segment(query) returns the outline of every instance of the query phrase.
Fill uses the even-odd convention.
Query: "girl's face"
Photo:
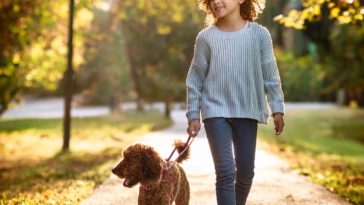
[[[209,4],[211,12],[215,15],[216,18],[223,18],[230,15],[240,15],[240,5],[245,1],[243,0],[209,0]]]

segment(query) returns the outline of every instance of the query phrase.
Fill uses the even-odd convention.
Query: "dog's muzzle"
[[[114,175],[116,173],[116,169],[114,168],[111,170]]]

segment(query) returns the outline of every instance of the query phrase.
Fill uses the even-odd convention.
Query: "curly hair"
[[[240,6],[240,13],[241,17],[245,20],[253,21],[257,19],[258,18],[258,14],[262,12],[265,7],[266,0],[245,0]],[[209,4],[211,0],[198,0],[199,8],[201,10],[205,11],[207,15],[205,21],[207,25],[213,25],[211,24],[217,25],[219,21],[219,20],[214,14],[211,10]]]

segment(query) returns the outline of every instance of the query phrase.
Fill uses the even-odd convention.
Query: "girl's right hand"
[[[192,138],[196,137],[201,127],[200,121],[198,120],[193,120],[191,121],[190,121],[187,129],[187,133],[192,137],[194,137]]]

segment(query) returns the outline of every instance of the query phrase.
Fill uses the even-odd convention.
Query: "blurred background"
[[[73,66],[74,74],[72,84],[72,91],[76,105],[109,105],[111,109],[115,109],[117,104],[130,101],[138,102],[138,109],[143,109],[143,103],[160,101],[166,103],[185,101],[185,78],[193,53],[194,40],[198,32],[205,27],[203,12],[198,10],[196,1],[157,2],[140,0],[136,2],[109,0],[77,0],[74,5]],[[267,0],[265,11],[259,17],[257,22],[268,28],[272,35],[277,59],[281,74],[286,101],[333,102],[341,105],[364,106],[363,35],[363,10],[360,6],[360,2],[352,0],[342,1],[331,6],[313,3],[311,14],[303,13],[300,17],[294,16],[297,12],[307,8],[303,7],[301,1]],[[23,100],[28,95],[35,97],[63,96],[64,88],[64,74],[67,68],[67,47],[69,28],[69,2],[64,0],[49,1],[25,0],[1,0],[1,42],[0,47],[1,85],[1,101],[0,114],[4,113],[8,108]],[[349,21],[339,20],[339,17],[348,17]],[[300,28],[299,23],[303,25],[305,29]],[[280,20],[282,14],[287,16]],[[340,6],[340,2],[347,3]]]
[[[205,14],[199,10],[197,0],[69,0],[0,0],[0,113],[3,117],[0,121],[0,201],[5,204],[24,202],[40,203],[44,201],[62,204],[79,202],[109,175],[109,167],[119,155],[120,149],[144,133],[165,128],[171,125],[170,112],[176,109],[185,110],[185,80],[192,58],[195,39],[199,31],[206,27],[204,22]],[[285,99],[288,103],[286,121],[289,126],[280,137],[275,138],[268,134],[272,128],[259,128],[262,147],[288,160],[292,166],[333,192],[337,193],[356,204],[364,204],[364,20],[364,0],[295,0],[269,0],[263,13],[259,15],[258,23],[268,28],[272,36],[277,61],[281,76]],[[72,108],[93,108],[67,120],[67,98]],[[62,112],[54,115],[41,111],[46,108],[50,111],[58,109]],[[26,104],[31,109],[37,108],[34,115],[27,115]],[[71,190],[72,186],[80,191],[76,193]],[[72,135],[71,152],[68,146]],[[63,141],[63,151],[59,151]]]

